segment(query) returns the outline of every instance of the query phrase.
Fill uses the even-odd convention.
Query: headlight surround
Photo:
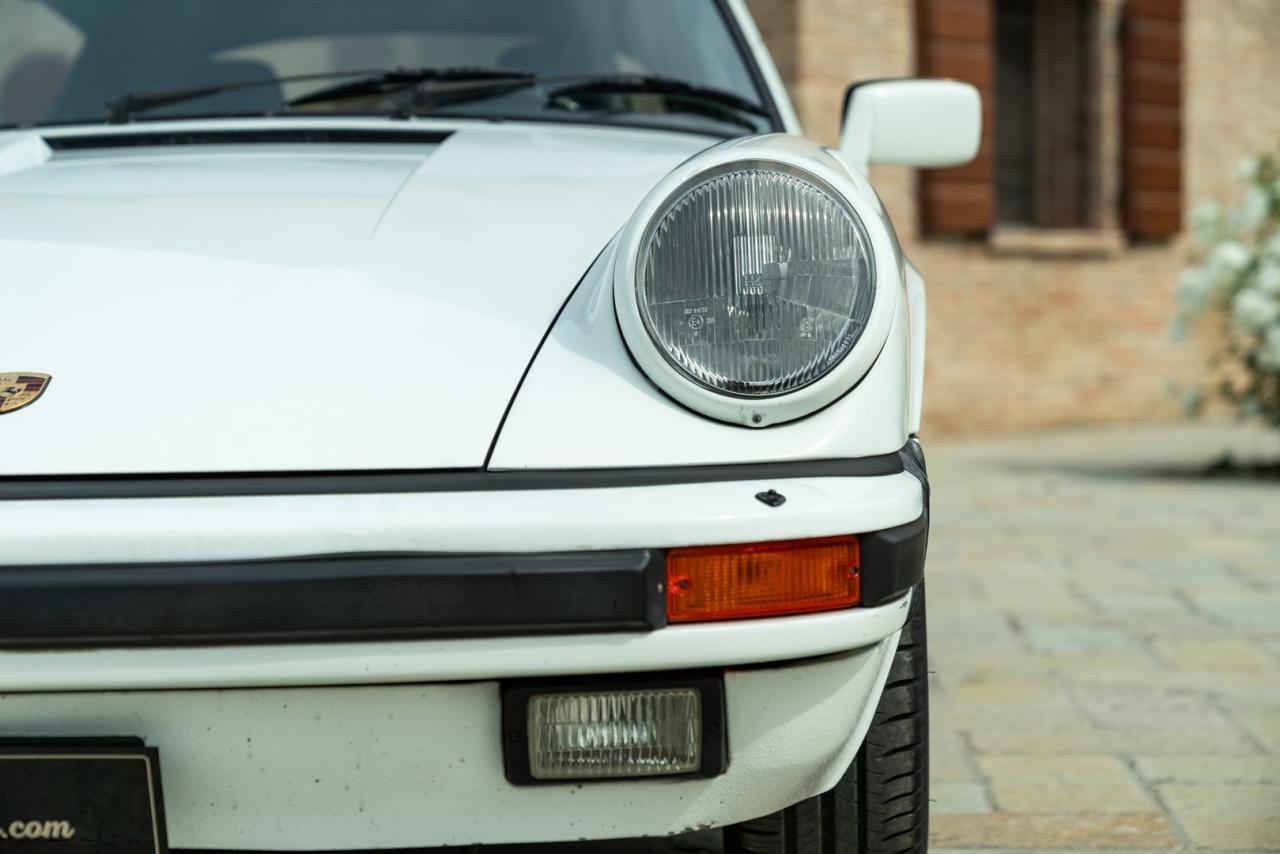
[[[819,381],[846,357],[864,331],[875,298],[875,274],[866,230],[849,204],[817,177],[783,163],[730,163],[701,174],[670,196],[644,233],[636,260],[636,300],[645,329],[663,357],[691,381],[719,394],[747,398],[767,398],[791,393]]]
[[[809,415],[848,392],[871,366],[885,342],[901,296],[901,256],[885,216],[868,185],[819,147],[794,137],[773,136],[734,141],[703,153],[677,168],[645,198],[621,236],[613,263],[615,305],[621,331],[636,363],[660,389],[684,405],[710,417],[752,427],[764,427]]]

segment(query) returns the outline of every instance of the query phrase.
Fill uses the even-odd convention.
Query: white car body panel
[[[805,459],[852,458],[897,452],[908,439],[906,416],[910,391],[905,300],[899,301],[894,322],[873,366],[855,388],[825,409],[806,418],[757,431],[703,417],[690,417],[689,411],[660,392],[634,363],[619,331],[613,307],[613,285],[608,258],[603,257],[593,267],[560,316],[523,383],[503,427],[489,465],[495,469],[657,466]]]
[[[442,682],[484,679],[659,671],[678,663],[681,668],[769,663],[833,654],[872,645],[900,630],[906,617],[909,597],[882,606],[796,616],[672,626],[653,632],[380,642],[126,649],[44,652],[9,651],[0,653],[0,693],[13,692],[153,690]]]
[[[45,163],[0,176],[0,244],[6,301],[22,304],[26,322],[5,329],[4,364],[52,374],[55,382],[37,407],[0,423],[0,440],[25,452],[5,455],[0,474],[17,475],[482,467],[512,394],[553,318],[578,280],[655,181],[711,141],[698,136],[558,126],[475,126],[461,127],[440,145],[236,146],[114,149],[57,153]],[[213,123],[216,128],[254,128],[259,123]],[[30,137],[10,133],[7,141],[25,147]]]
[[[923,278],[917,268],[908,263],[906,267],[906,286],[909,328],[910,397],[907,428],[909,435],[919,434],[922,419],[927,330],[926,292]]]
[[[702,545],[822,536],[880,530],[909,522],[921,515],[921,483],[906,472],[892,475],[847,478],[827,477],[609,488],[331,495],[300,495],[11,501],[4,504],[5,523],[25,533],[0,553],[0,565],[231,560],[325,554],[406,552],[523,553]],[[753,496],[773,487],[789,499],[782,507],[768,507]]]
[[[6,175],[43,165],[52,155],[52,151],[41,136],[35,133],[7,134],[0,131],[0,176]]]
[[[12,736],[68,735],[101,736],[140,730],[161,746],[170,845],[177,848],[323,851],[371,848],[417,848],[424,843],[455,845],[672,834],[766,814],[830,788],[848,764],[869,723],[898,638],[893,632],[882,641],[850,655],[791,666],[725,672],[731,762],[726,774],[710,779],[522,787],[510,785],[502,774],[498,683],[490,681],[420,685],[206,691],[0,694],[0,730]]]
[[[851,169],[849,179],[891,244],[895,306],[867,375],[827,408],[796,421],[753,431],[693,414],[666,396],[637,368],[617,326],[610,268],[619,232],[654,185],[718,138],[677,131],[517,121],[304,117],[167,121],[0,132],[0,295],[39,321],[7,327],[0,369],[48,372],[55,380],[36,405],[0,421],[4,476],[419,470],[603,469],[854,458],[897,453],[919,427],[923,355],[923,282],[906,264],[867,177]],[[671,834],[762,816],[833,787],[870,725],[912,596],[884,604],[814,614],[667,626],[653,631],[437,639],[0,651],[0,733],[36,737],[142,735],[160,754],[173,848],[335,851]],[[12,500],[0,502],[7,528],[23,531],[0,551],[0,566],[176,562],[375,552],[512,553],[651,548],[777,540],[880,531],[917,520],[926,509],[923,481],[906,472],[864,477],[801,477],[653,486],[454,492]],[[725,669],[730,765],[720,777],[516,786],[504,777],[498,687],[513,678],[658,672],[701,667]],[[452,134],[416,145],[235,146],[57,151],[43,140],[109,134],[280,129],[284,127]],[[788,134],[800,133],[797,117],[743,0],[725,0]],[[787,503],[770,508],[754,496],[773,488]]]

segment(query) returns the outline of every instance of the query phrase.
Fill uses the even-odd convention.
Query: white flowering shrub
[[[1179,310],[1174,326],[1175,337],[1183,337],[1190,321],[1207,312],[1225,313],[1224,338],[1213,360],[1217,392],[1234,404],[1243,416],[1260,418],[1280,429],[1280,151],[1257,158],[1247,158],[1239,164],[1239,177],[1245,188],[1243,200],[1237,209],[1226,212],[1215,202],[1192,211],[1191,224],[1196,247],[1195,264],[1183,273],[1178,286]],[[1184,399],[1190,411],[1198,410],[1204,399],[1204,392],[1194,388]]]

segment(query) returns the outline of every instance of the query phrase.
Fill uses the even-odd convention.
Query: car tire
[[[928,825],[928,701],[926,624],[924,584],[916,585],[909,612],[873,722],[851,765],[832,790],[767,816],[725,828],[725,854],[904,854],[927,851]]]

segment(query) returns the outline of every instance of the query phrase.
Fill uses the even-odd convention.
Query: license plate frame
[[[0,740],[0,848],[7,854],[46,854],[71,843],[77,854],[167,854],[168,848],[158,750],[137,738],[27,738]]]

